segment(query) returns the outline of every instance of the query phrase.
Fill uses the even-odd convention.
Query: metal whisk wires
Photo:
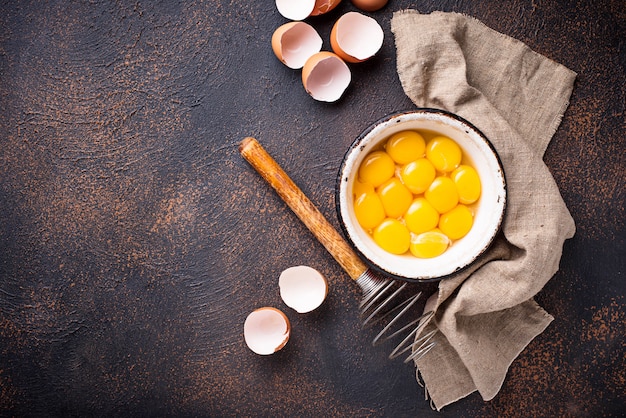
[[[436,344],[431,341],[436,331],[432,331],[415,338],[433,316],[433,312],[427,312],[411,319],[409,312],[414,313],[416,304],[423,294],[421,291],[406,295],[408,282],[401,283],[378,276],[372,271],[368,269],[356,280],[363,292],[363,298],[360,305],[360,310],[364,326],[370,326],[384,322],[384,326],[371,342],[375,346],[398,337],[405,336],[390,353],[389,358],[393,359],[407,352],[412,351],[404,360],[405,364],[412,360],[417,360],[427,353]]]

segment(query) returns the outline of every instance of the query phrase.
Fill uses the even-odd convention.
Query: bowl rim
[[[508,202],[508,194],[506,177],[501,159],[493,144],[482,131],[470,122],[458,115],[442,109],[426,107],[419,107],[414,109],[397,111],[386,115],[372,123],[360,133],[355,138],[343,156],[338,172],[335,189],[335,207],[341,229],[349,244],[366,264],[371,269],[390,278],[408,282],[417,283],[436,282],[455,275],[468,268],[491,247],[496,237],[500,234]],[[366,147],[362,143],[369,134],[378,127],[395,119],[412,114],[438,114],[453,119],[472,130],[484,143],[491,151],[501,174],[503,193],[502,209],[497,221],[497,225],[486,244],[469,259],[464,265],[460,265],[453,271],[444,275],[417,277],[408,277],[396,274],[373,262],[355,243],[347,227],[342,212],[341,198],[342,182],[349,180],[344,178],[344,171],[347,161],[355,149]]]

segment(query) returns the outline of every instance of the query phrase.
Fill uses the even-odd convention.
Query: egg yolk
[[[385,211],[379,195],[373,190],[362,193],[355,201],[354,206],[355,215],[360,225],[366,230],[371,230],[380,224],[385,218]]]
[[[461,165],[453,171],[450,176],[456,185],[460,203],[467,204],[471,204],[478,200],[481,192],[481,184],[479,176],[475,169],[473,167],[466,165]]]
[[[445,234],[438,230],[434,229],[417,235],[412,236],[410,244],[410,251],[415,257],[422,258],[432,258],[444,253],[450,244],[450,239]]]
[[[405,225],[396,219],[387,218],[378,226],[373,230],[373,238],[377,245],[389,253],[398,255],[403,254],[408,251],[411,241],[411,236],[409,231]]]
[[[422,157],[424,155],[425,147],[425,140],[417,131],[401,131],[391,136],[387,141],[385,147],[386,151],[397,164],[403,165]]]
[[[475,203],[481,196],[481,182],[477,170],[466,163],[462,164],[463,152],[456,142],[445,136],[435,136],[426,144],[420,132],[407,130],[399,132],[389,137],[383,146],[368,154],[359,166],[357,179],[353,183],[353,206],[357,221],[379,247],[392,254],[401,255],[407,253],[420,258],[432,258],[444,253],[453,242],[467,235],[473,226],[474,214],[468,205]]]
[[[455,184],[450,178],[441,176],[435,179],[423,195],[426,199],[439,213],[443,213],[447,212],[453,208],[458,204],[458,193]]]
[[[387,216],[391,218],[398,218],[404,215],[413,200],[413,195],[402,183],[398,178],[394,177],[380,185],[377,191]]]
[[[439,222],[439,214],[431,204],[423,197],[418,197],[412,202],[405,215],[404,218],[406,225],[411,232],[417,234],[436,228]]]
[[[377,187],[393,176],[395,172],[395,164],[392,158],[385,151],[374,151],[366,156],[359,169],[359,177],[362,182],[371,184],[373,187]]]
[[[438,171],[445,172],[450,172],[456,168],[460,164],[462,156],[462,152],[458,144],[449,138],[441,136],[439,136],[432,139],[428,144],[426,148],[426,156],[432,163]]]
[[[357,179],[354,183],[353,188],[353,196],[355,199],[359,197],[364,193],[369,192],[375,192],[375,191],[374,187],[370,184],[368,183],[364,183],[358,180]]]
[[[470,230],[473,224],[473,215],[469,208],[462,204],[460,204],[448,212],[441,215],[439,221],[439,229],[452,240],[456,240],[465,236]]]
[[[428,159],[420,158],[420,159],[410,162],[401,169],[400,176],[406,187],[414,194],[420,194],[427,190],[430,185],[435,178],[436,174],[434,166]]]

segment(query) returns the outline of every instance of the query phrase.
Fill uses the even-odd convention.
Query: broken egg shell
[[[249,314],[244,323],[244,338],[247,345],[252,351],[260,355],[269,355],[278,351],[284,347],[289,339],[291,326],[287,316],[281,311],[272,307],[262,307],[255,310]]]
[[[279,277],[279,283],[280,295],[286,305],[300,313],[305,313],[313,311],[323,303],[328,293],[328,283],[325,277],[318,271],[311,267],[302,265],[289,268],[283,271]]]
[[[275,4],[280,14],[284,17],[291,20],[298,21],[304,20],[306,18],[311,15],[316,5],[316,0],[276,0]]]
[[[331,31],[330,41],[333,51],[344,60],[351,63],[357,63],[365,61],[375,55],[382,47],[384,36],[383,30],[376,20],[370,17],[357,12],[348,12],[340,17],[335,23]]]
[[[290,22],[282,25],[274,31],[271,41],[273,52],[280,61],[290,68],[295,69],[299,69],[303,67],[307,59],[314,54],[320,51],[323,43],[322,39],[316,30],[310,25],[304,22]]]
[[[371,12],[379,10],[383,8],[388,2],[388,0],[351,0],[353,5],[361,10]]]
[[[313,11],[311,12],[311,16],[315,16],[327,13],[334,9],[342,0],[317,0],[314,7]]]
[[[328,51],[321,51],[311,56],[306,62],[302,70],[302,80],[305,90],[316,100],[328,102],[335,102],[341,97],[351,82],[351,75],[350,70],[347,65],[338,55]]]

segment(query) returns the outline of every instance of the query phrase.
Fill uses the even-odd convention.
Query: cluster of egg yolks
[[[403,254],[409,252],[418,258],[432,258],[444,253],[452,241],[460,239],[468,233],[473,224],[473,213],[468,206],[479,199],[481,191],[481,181],[474,167],[462,163],[463,154],[461,148],[452,139],[442,136],[435,136],[427,144],[420,132],[408,130],[396,133],[387,139],[382,148],[367,155],[359,167],[358,178],[353,185],[355,215],[360,225],[370,233],[377,245],[391,254]]]

